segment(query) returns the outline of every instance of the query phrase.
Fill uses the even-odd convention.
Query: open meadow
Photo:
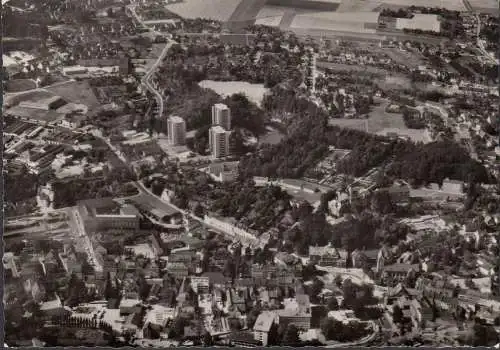
[[[425,130],[419,130],[407,128],[400,113],[389,113],[385,110],[389,102],[386,100],[379,100],[379,105],[374,106],[367,119],[329,119],[330,124],[344,128],[364,131],[373,134],[385,135],[388,133],[395,133],[403,137],[407,137],[416,142],[418,141],[427,142],[429,141],[426,136]]]
[[[498,0],[469,0],[469,2],[474,10],[477,11],[485,12],[490,13],[496,13],[498,16],[499,10],[499,5]]]
[[[183,0],[185,1],[166,5],[166,9],[184,18],[190,19],[201,18],[210,19],[220,21],[228,21],[234,13],[240,2],[235,0]]]
[[[84,81],[71,81],[64,84],[46,88],[47,91],[51,92],[56,95],[60,96],[64,99],[70,102],[83,104],[87,106],[89,110],[99,107],[99,102],[88,82]]]
[[[252,84],[247,82],[237,81],[222,81],[204,80],[199,83],[200,87],[213,90],[218,94],[224,97],[229,96],[233,94],[239,93],[243,93],[247,96],[249,100],[260,106],[262,102],[264,95],[269,90],[262,85],[264,84]]]

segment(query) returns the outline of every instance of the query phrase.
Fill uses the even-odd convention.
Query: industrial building
[[[86,230],[93,232],[100,230],[114,229],[115,230],[129,230],[133,229],[137,230],[139,228],[140,216],[137,212],[132,212],[126,207],[122,209],[119,204],[110,198],[101,198],[93,200],[83,200],[78,203],[78,213]]]

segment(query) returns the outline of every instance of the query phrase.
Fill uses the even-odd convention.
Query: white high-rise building
[[[209,145],[211,154],[213,158],[221,158],[229,156],[230,152],[230,131],[226,131],[223,127],[219,126],[215,126],[210,128],[209,133]]]
[[[212,107],[212,125],[216,126],[217,125],[221,126],[222,127],[226,130],[231,130],[231,115],[229,107],[224,104],[218,103],[213,106]]]
[[[168,136],[168,140],[170,144],[175,145],[184,145],[186,140],[186,125],[185,120],[180,117],[176,116],[172,116],[167,119]]]

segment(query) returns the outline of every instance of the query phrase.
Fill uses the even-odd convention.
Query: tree
[[[106,279],[106,283],[104,291],[104,296],[106,300],[113,299],[111,298],[116,298],[116,292],[112,284],[110,273],[108,271]]]
[[[393,319],[394,323],[402,323],[403,321],[403,312],[399,305],[394,305],[393,308]]]
[[[201,203],[196,203],[193,210],[193,214],[198,217],[203,217],[204,213],[203,207],[199,204]]]
[[[339,309],[339,305],[337,299],[338,298],[333,297],[328,300],[328,308],[330,311],[334,311]]]
[[[495,345],[500,342],[500,338],[493,326],[489,325],[484,325],[476,323],[473,328],[473,339],[471,345],[476,346],[491,346]]]
[[[247,325],[249,329],[252,329],[258,317],[262,310],[260,306],[258,305],[256,305],[250,312],[247,316]]]
[[[66,302],[66,304],[72,307],[84,302],[87,297],[87,290],[84,282],[73,273],[70,278],[68,285],[68,296]]]
[[[138,280],[139,294],[139,298],[140,296],[141,300],[145,300],[148,298],[151,287],[146,281],[144,277],[144,276],[141,275]]]
[[[283,338],[282,345],[289,346],[291,346],[296,345],[300,343],[299,331],[297,327],[293,324],[289,324],[286,329]]]
[[[211,335],[207,330],[204,334],[203,341],[203,345],[206,347],[212,346],[214,345],[214,341],[212,336]]]
[[[280,336],[279,328],[277,324],[273,322],[270,328],[268,336],[268,345],[271,346],[278,346],[281,344],[282,340],[282,333]]]
[[[318,300],[318,296],[321,292],[323,290],[324,284],[319,278],[315,277],[311,286],[309,287],[311,288],[307,288],[307,293],[311,299],[316,301]]]

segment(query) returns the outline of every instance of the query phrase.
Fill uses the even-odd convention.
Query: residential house
[[[291,324],[295,325],[298,329],[302,330],[307,331],[311,328],[311,318],[312,316],[311,307],[308,295],[297,293],[295,299],[285,301],[285,309],[277,310],[277,323],[287,325]]]
[[[234,306],[237,310],[243,313],[247,311],[247,305],[246,301],[247,297],[247,292],[246,288],[242,288],[234,289],[236,288],[231,288],[230,290],[229,288],[227,295],[229,296],[230,300],[230,305]]]
[[[329,311],[328,314],[328,318],[332,318],[345,324],[348,324],[352,322],[359,322],[360,320],[356,317],[355,316],[354,311],[350,310],[338,310],[334,311]]]
[[[169,274],[174,276],[176,278],[184,278],[188,276],[189,275],[189,271],[187,266],[183,263],[177,262],[169,262],[166,267],[165,269]]]
[[[137,299],[131,299],[125,298],[120,301],[120,305],[119,307],[120,311],[120,315],[129,315],[134,313],[141,304],[141,301]]]
[[[152,309],[146,314],[144,325],[145,330],[147,326],[152,328],[149,330],[152,330],[158,333],[165,329],[169,321],[174,319],[176,315],[176,312],[174,308],[170,308],[160,305],[156,304],[151,306]]]
[[[209,291],[209,283],[210,281],[208,276],[190,276],[190,280],[191,288],[198,294],[207,294]]]
[[[181,263],[188,264],[188,265],[196,259],[196,252],[191,250],[179,250],[172,252],[168,257],[168,261],[172,263]]]
[[[441,189],[444,193],[445,192],[452,194],[459,195],[463,194],[464,188],[464,182],[456,180],[445,179],[442,184]]]
[[[229,338],[232,345],[239,346],[246,348],[251,348],[258,347],[262,346],[262,342],[259,340],[255,339],[255,333],[250,331],[241,331],[239,332],[235,332],[231,333]]]
[[[254,334],[254,339],[261,342],[262,346],[268,346],[269,335],[271,328],[274,323],[276,316],[274,312],[268,311],[263,311],[258,317],[255,323],[253,328]]]
[[[226,286],[230,281],[230,279],[224,276],[222,273],[218,272],[206,272],[202,274],[202,277],[208,277],[210,285],[211,283],[214,287],[225,288]],[[238,285],[240,284],[235,284]]]
[[[311,327],[311,313],[308,314],[300,312],[299,310],[289,309],[281,309],[277,310],[278,320],[278,324],[283,324],[288,325],[292,324],[299,329],[304,331],[308,331]]]
[[[347,252],[333,247],[329,244],[330,245],[324,247],[310,246],[309,249],[309,256],[310,260],[321,266],[326,266],[345,267],[347,260]]]
[[[44,302],[40,305],[40,311],[45,317],[50,318],[54,316],[61,316],[68,312],[64,307],[59,297],[56,294],[56,298],[52,300]]]
[[[382,272],[382,278],[389,281],[393,281],[392,284],[396,284],[403,281],[408,277],[409,277],[411,273],[415,273],[419,271],[419,264],[394,264],[388,265],[383,267]]]
[[[16,258],[12,252],[5,252],[3,258],[3,263],[5,274],[9,273],[12,277],[17,278],[21,276],[16,259]]]

